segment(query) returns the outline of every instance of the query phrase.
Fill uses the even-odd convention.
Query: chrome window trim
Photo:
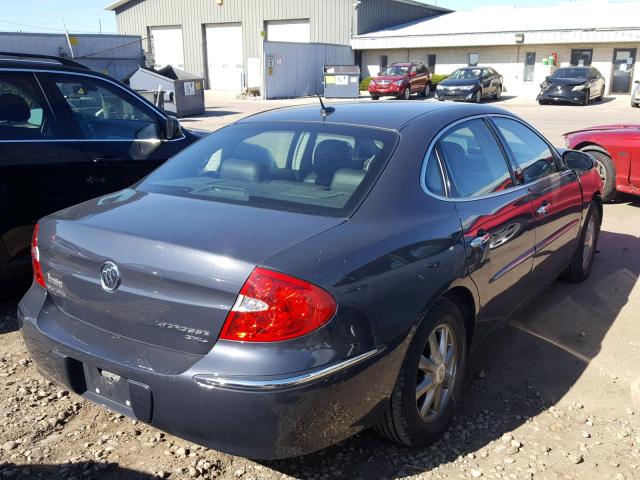
[[[257,379],[249,377],[237,376],[229,376],[214,374],[203,374],[194,376],[193,381],[197,384],[205,388],[219,388],[232,390],[253,391],[270,391],[289,388],[299,387],[314,381],[322,379],[367,360],[382,351],[384,348],[377,348],[338,363],[310,372],[284,378],[274,379]]]
[[[558,156],[557,149],[548,143],[544,137],[534,128],[524,121],[516,117],[504,114],[487,113],[475,115],[456,120],[442,128],[434,137],[431,142],[423,160],[420,172],[420,182],[422,190],[428,195],[441,201],[456,202],[467,202],[496,197],[528,189],[541,182],[549,179],[558,174],[566,174],[571,170],[560,170],[552,174],[538,179],[532,183],[520,185],[512,188],[475,197],[465,197],[457,198],[435,194],[429,190],[426,184],[426,176],[427,162],[439,139],[453,127],[470,120],[500,117],[503,118],[514,120],[529,128],[540,137],[549,147],[554,155]],[[498,146],[502,149],[501,141],[497,139]],[[508,168],[510,160],[506,158]],[[443,160],[438,157],[440,163]]]
[[[81,76],[104,81],[116,87],[122,91],[128,96],[134,98],[139,101],[141,100],[117,82],[106,78],[89,73],[74,72],[70,72],[62,70],[34,69],[6,68],[0,66],[0,72],[13,72],[30,73],[34,75],[39,84],[41,83],[37,77],[36,73],[40,73]],[[61,139],[55,141],[125,141],[129,142],[134,141],[147,141],[139,139],[86,139],[80,138],[78,139]],[[144,104],[166,121],[168,115],[149,102],[143,101]],[[183,131],[181,137],[170,139],[153,139],[153,141],[169,142],[180,141],[187,137],[186,136]],[[0,143],[16,142],[12,140],[1,140]],[[52,108],[51,110],[55,117],[55,112]],[[48,104],[49,100],[45,93],[45,95]]]

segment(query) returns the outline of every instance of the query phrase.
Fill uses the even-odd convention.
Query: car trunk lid
[[[344,219],[318,216],[171,196],[135,192],[129,199],[100,205],[101,200],[94,200],[47,218],[41,224],[39,237],[42,263],[49,294],[57,306],[68,315],[108,332],[157,346],[192,353],[205,353],[212,347],[243,284],[255,266],[263,263],[277,253],[341,223]],[[120,282],[114,292],[105,290],[101,270],[107,262],[116,266]]]

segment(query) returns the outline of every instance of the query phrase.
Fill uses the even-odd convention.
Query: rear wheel
[[[478,104],[482,102],[482,91],[479,89],[476,94],[475,97],[475,103],[479,103]]]
[[[589,149],[588,147],[581,150],[593,156],[595,160],[595,165],[604,185],[603,190],[603,201],[611,201],[615,199],[617,195],[615,181],[616,183],[616,167],[610,156],[600,151]]]
[[[425,98],[427,98],[428,97],[430,93],[431,87],[430,83],[426,83],[424,90],[421,92],[421,96]]]
[[[583,103],[583,105],[586,106],[589,104],[590,98],[590,91],[586,89],[584,98]]]
[[[383,420],[377,427],[377,431],[383,436],[395,442],[410,446],[423,446],[432,443],[446,430],[460,398],[466,363],[467,342],[464,321],[459,308],[449,299],[441,298],[429,311],[421,323],[407,352],[387,409]]]
[[[411,96],[411,90],[409,86],[407,86],[404,91],[402,95],[402,98],[405,100],[409,100]]]
[[[371,98],[371,100],[378,101],[376,100],[380,100],[378,99],[381,97],[377,96],[372,95]]]
[[[565,271],[563,276],[566,280],[577,283],[586,280],[591,273],[598,241],[601,221],[598,206],[595,201],[592,201],[589,207],[586,220],[580,236],[578,245],[571,264]]]

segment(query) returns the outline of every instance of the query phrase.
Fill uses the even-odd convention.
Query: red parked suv
[[[372,100],[377,100],[382,96],[394,96],[408,100],[413,93],[417,93],[424,97],[428,96],[431,90],[431,75],[428,68],[424,64],[417,62],[410,63],[395,63],[387,67],[374,78],[372,79],[368,88]]]

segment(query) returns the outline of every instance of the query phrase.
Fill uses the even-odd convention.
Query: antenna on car
[[[321,110],[320,112],[323,119],[323,120],[327,118],[330,115],[335,112],[335,108],[333,107],[325,107],[324,103],[320,94],[318,94],[318,98],[320,102],[321,106]]]

